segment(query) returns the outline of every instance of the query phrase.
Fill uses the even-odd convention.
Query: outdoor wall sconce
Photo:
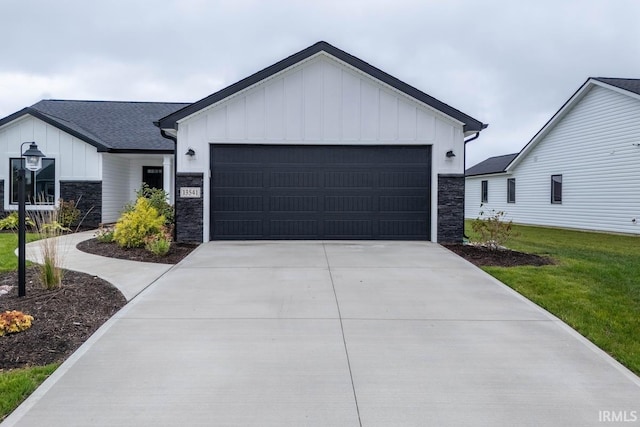
[[[447,158],[451,158],[455,157],[455,153],[451,150],[450,150],[446,152],[446,156]]]
[[[189,156],[190,159],[192,159],[195,155],[196,154],[194,150],[191,148],[189,148],[187,152],[186,151],[185,155]]]

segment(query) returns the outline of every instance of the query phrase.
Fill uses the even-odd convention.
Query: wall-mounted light
[[[454,152],[451,150],[450,150],[446,152],[446,157],[448,158],[452,158],[456,156]]]
[[[188,155],[191,160],[195,155],[196,154],[195,151],[191,148],[189,148],[187,152],[185,154],[187,157]]]

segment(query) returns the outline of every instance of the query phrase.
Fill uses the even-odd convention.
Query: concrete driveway
[[[160,426],[191,425],[214,426],[427,426],[600,425],[622,414],[632,423],[640,424],[640,379],[556,319],[478,269],[438,245],[426,242],[217,242],[203,245],[145,290],[112,319],[3,424],[25,426]]]

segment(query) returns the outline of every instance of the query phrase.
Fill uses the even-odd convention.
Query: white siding
[[[213,143],[306,144],[352,144],[356,145],[403,144],[433,145],[434,168],[439,173],[463,173],[463,140],[462,125],[447,117],[364,74],[347,66],[327,55],[320,55],[187,118],[179,123],[179,154],[191,147],[197,152],[195,160],[178,155],[178,171],[183,172],[204,172],[208,166],[208,144]],[[447,160],[443,154],[452,149],[458,156]]]
[[[45,154],[47,158],[54,158],[56,163],[56,182],[63,180],[101,180],[100,155],[96,148],[36,118],[27,115],[0,128],[0,152],[5,153],[5,160],[0,162],[0,177],[5,183],[4,209],[11,209],[15,207],[9,205],[9,157],[20,157],[20,145],[24,142],[34,141],[38,146],[39,150]],[[59,185],[56,183],[56,199],[59,199]]]
[[[131,173],[130,160],[116,155],[104,154],[102,158],[103,177],[102,202],[102,222],[107,223],[111,223],[117,221],[125,204],[133,200],[133,193],[130,189],[130,177]]]
[[[640,100],[622,93],[595,85],[573,107],[529,152],[513,170],[513,176],[516,180],[516,204],[506,204],[506,175],[498,179],[504,181],[503,194],[494,200],[490,197],[487,207],[507,211],[514,222],[572,228],[640,234],[640,147],[636,144],[640,143]],[[480,178],[467,178],[466,216],[471,218],[479,187]],[[553,174],[561,174],[563,178],[563,204],[550,204],[550,181]]]
[[[142,174],[143,166],[163,166],[163,156],[159,155],[151,156],[147,155],[125,154],[109,154],[105,153],[103,156],[103,222],[108,223],[117,221],[121,213],[124,206],[135,201],[135,192],[142,187]]]

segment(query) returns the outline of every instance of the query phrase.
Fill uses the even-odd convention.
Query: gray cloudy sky
[[[152,101],[196,101],[320,40],[327,41],[491,126],[467,146],[467,167],[487,157],[519,151],[589,76],[640,78],[640,2],[636,0],[520,0],[516,1],[436,0],[114,0],[94,2],[85,0],[0,0],[2,52],[0,63],[0,118],[45,98]]]

